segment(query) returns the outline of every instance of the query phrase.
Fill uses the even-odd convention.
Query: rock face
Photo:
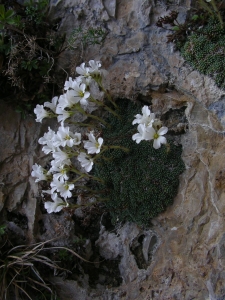
[[[68,299],[65,292],[70,292],[70,299],[130,299],[146,299],[169,300],[176,299],[221,300],[225,298],[225,187],[224,98],[225,92],[217,88],[212,80],[191,69],[174,49],[173,45],[165,43],[167,33],[154,25],[158,17],[165,15],[168,11],[178,9],[182,23],[191,4],[190,0],[173,1],[159,0],[125,0],[121,1],[95,0],[71,0],[52,3],[51,14],[56,17],[62,17],[60,31],[70,33],[75,27],[102,26],[108,33],[102,45],[89,46],[81,53],[83,62],[92,59],[99,59],[108,71],[107,84],[113,97],[136,99],[139,95],[147,102],[151,102],[153,111],[162,114],[186,106],[185,114],[189,125],[179,123],[173,126],[186,132],[180,138],[183,148],[183,159],[187,169],[181,176],[178,194],[172,206],[164,213],[152,220],[153,226],[147,230],[139,228],[134,224],[126,224],[120,227],[113,233],[107,231],[102,224],[99,238],[96,242],[102,257],[111,260],[116,259],[120,260],[119,267],[123,283],[117,288],[102,287],[98,289],[91,289],[87,284],[82,288],[76,283],[59,280],[55,282],[60,289],[60,299]],[[38,161],[46,161],[47,158],[42,156],[37,141],[47,127],[47,123],[41,127],[32,118],[22,121],[18,115],[1,105],[0,178],[0,208],[4,206],[9,211],[17,210],[21,214],[25,214],[28,219],[28,231],[31,238],[35,235],[35,225],[36,215],[41,215],[37,200],[40,195],[33,179],[29,177],[32,164]],[[73,53],[67,52],[61,59],[61,67],[75,66],[80,63],[77,53],[75,63]],[[44,222],[49,223],[50,218],[43,217]],[[60,218],[55,221],[59,225],[63,223]],[[66,224],[68,230],[72,230],[70,224]],[[62,229],[63,235],[66,229]]]

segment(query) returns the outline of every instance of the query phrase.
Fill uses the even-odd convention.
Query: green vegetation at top
[[[1,100],[11,104],[14,108],[24,116],[28,113],[32,113],[36,104],[42,104],[50,99],[55,95],[61,93],[65,79],[66,74],[64,70],[57,67],[58,60],[63,51],[70,49],[79,51],[79,47],[85,47],[89,45],[101,43],[105,36],[105,30],[100,28],[74,29],[70,36],[60,34],[57,30],[60,20],[54,20],[49,18],[49,0],[43,0],[37,1],[31,0],[22,5],[16,1],[9,1],[4,5],[0,3],[0,80]]]
[[[168,37],[168,42],[174,42],[176,46],[180,51],[185,60],[195,69],[201,73],[209,76],[214,79],[217,85],[221,88],[225,89],[225,74],[224,70],[225,64],[225,28],[224,24],[225,16],[225,5],[224,1],[218,1],[214,0],[208,1],[201,0],[196,2],[196,7],[192,9],[184,24],[180,24],[177,19],[178,17],[178,12],[172,11],[169,15],[159,18],[156,24],[159,27],[170,30],[172,33],[166,37]]]

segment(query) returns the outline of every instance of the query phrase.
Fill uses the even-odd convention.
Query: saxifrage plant
[[[181,158],[181,147],[175,145],[171,139],[168,143],[164,135],[168,132],[168,128],[163,126],[161,121],[157,119],[147,106],[141,108],[141,104],[134,104],[127,100],[121,100],[115,103],[103,86],[102,79],[104,72],[100,68],[102,63],[91,60],[87,68],[84,63],[76,69],[80,76],[74,79],[70,78],[64,85],[65,93],[59,97],[54,97],[51,102],[46,102],[42,105],[37,105],[35,112],[37,116],[36,121],[40,122],[47,117],[56,117],[61,124],[57,132],[50,129],[38,140],[43,146],[42,150],[47,154],[52,153],[51,168],[45,169],[37,164],[33,166],[32,176],[36,177],[36,181],[47,180],[50,184],[50,189],[41,191],[47,195],[47,200],[44,205],[49,213],[58,212],[67,207],[74,208],[81,205],[90,205],[94,202],[105,201],[106,208],[110,211],[114,222],[127,220],[142,224],[149,224],[150,219],[166,209],[168,205],[172,203],[179,184],[179,176],[184,169],[184,164]],[[69,128],[72,123],[90,128],[83,135],[79,132],[74,132]],[[109,115],[102,118],[92,113],[94,107],[103,108]],[[87,124],[83,122],[74,122],[72,118],[79,115],[88,118],[95,122]],[[92,93],[94,88],[95,94],[99,87],[99,95],[95,99]],[[81,165],[75,167],[75,160]],[[101,97],[104,90],[106,98]],[[138,124],[137,129],[134,128],[133,124]],[[142,110],[142,114],[138,113]]]

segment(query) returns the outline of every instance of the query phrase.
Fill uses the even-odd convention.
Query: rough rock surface
[[[188,120],[188,126],[181,139],[186,170],[181,176],[179,191],[173,205],[152,221],[153,226],[146,231],[133,224],[126,224],[118,228],[115,233],[107,232],[103,225],[96,245],[99,247],[101,255],[107,259],[119,259],[120,272],[123,279],[122,285],[116,288],[104,287],[97,289],[91,289],[86,281],[83,287],[74,282],[55,279],[55,283],[60,287],[60,299],[108,299],[146,299],[169,300],[176,299],[217,300],[225,298],[225,163],[224,123],[225,107],[224,102],[225,92],[217,88],[211,79],[190,68],[171,44],[166,43],[167,32],[154,26],[158,17],[162,16],[172,9],[178,9],[182,22],[191,4],[190,0],[171,1],[163,0],[125,0],[121,1],[95,0],[66,0],[52,3],[51,16],[62,17],[60,31],[69,33],[77,26],[103,26],[108,32],[102,45],[90,46],[75,56],[71,51],[61,57],[61,65],[72,72],[77,63],[91,59],[100,59],[108,72],[108,84],[113,97],[134,99],[139,95],[144,96],[147,102],[151,100],[153,112],[163,113],[185,105],[187,106],[185,113]],[[28,235],[32,239],[37,229],[35,225],[41,214],[37,199],[40,195],[38,188],[30,174],[32,163],[47,160],[41,153],[37,141],[40,136],[47,128],[47,122],[42,126],[38,124],[30,117],[23,122],[18,115],[1,104],[0,169],[0,208],[4,206],[9,211],[16,211],[27,216],[28,222]],[[64,235],[66,228],[60,228],[64,223],[59,219],[53,220]],[[43,217],[45,224],[51,224],[51,218]],[[70,224],[66,224],[69,231],[73,229]]]

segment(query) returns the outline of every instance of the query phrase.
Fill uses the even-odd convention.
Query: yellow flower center
[[[81,91],[79,91],[79,95],[80,97],[84,97],[84,93]]]
[[[154,134],[154,139],[157,139],[159,136],[159,134],[157,133]]]

